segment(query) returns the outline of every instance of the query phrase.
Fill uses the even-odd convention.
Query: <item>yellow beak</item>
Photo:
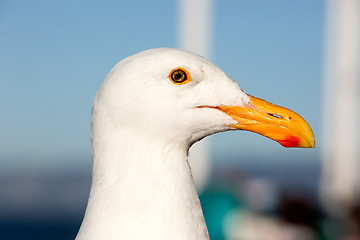
[[[219,106],[218,108],[238,122],[238,123],[230,126],[234,128],[254,132],[276,141],[285,147],[292,147],[315,148],[315,141],[313,131],[307,122],[298,114],[286,108],[272,104],[264,100],[251,96],[251,103],[248,105],[243,107],[235,106]]]

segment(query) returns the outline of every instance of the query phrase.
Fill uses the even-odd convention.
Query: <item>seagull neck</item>
[[[164,171],[162,175],[172,168],[180,169],[186,176],[191,178],[191,174],[187,159],[187,146],[179,144],[170,144],[169,141],[161,141],[162,138],[157,136],[150,137],[142,133],[133,133],[126,130],[109,132],[106,137],[101,136],[94,136],[92,140],[93,148],[93,183],[99,179],[103,182],[113,182],[116,180],[122,181],[128,177],[135,179],[140,176],[130,175],[127,173],[137,173],[145,175],[153,175],[155,170],[160,170]],[[151,178],[157,178],[156,175]]]
[[[158,142],[139,138],[139,134],[128,137],[113,138],[113,142],[98,142],[98,139],[93,139],[93,177],[91,191],[85,216],[78,236],[79,240],[85,231],[87,236],[94,236],[94,239],[110,239],[109,236],[115,235],[122,239],[208,239],[207,229],[204,221],[201,206],[193,182],[190,169],[187,160],[187,149],[162,144]],[[141,226],[141,230],[137,229]]]

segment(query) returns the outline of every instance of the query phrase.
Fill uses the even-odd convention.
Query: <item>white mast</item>
[[[194,52],[207,58],[211,57],[212,22],[212,0],[179,0],[179,32],[178,36],[180,48]],[[199,191],[203,190],[208,180],[210,169],[210,164],[209,143],[207,140],[196,143],[191,149],[189,162],[191,166],[195,184],[198,190]]]
[[[327,6],[325,64],[324,98],[323,113],[323,140],[322,157],[323,173],[321,187],[322,198],[325,205],[331,214],[341,214],[341,212],[335,212],[342,204],[351,205],[359,198],[360,190],[360,158],[359,154],[360,142],[358,137],[359,131],[359,112],[360,107],[359,96],[360,66],[359,62],[360,58],[360,39],[359,35],[360,29],[360,2],[357,0],[327,0]]]

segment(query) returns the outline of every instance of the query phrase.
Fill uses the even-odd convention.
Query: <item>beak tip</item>
[[[315,142],[311,142],[313,143],[310,143],[304,146],[300,146],[300,147],[307,148],[315,148]]]
[[[310,125],[309,127],[310,131],[309,131],[310,133],[308,134],[308,138],[305,138],[305,140],[307,144],[306,148],[315,148],[316,144],[315,143],[315,138],[312,130],[311,129]]]
[[[316,147],[315,140],[314,138],[313,141],[311,143],[311,148],[315,148]]]

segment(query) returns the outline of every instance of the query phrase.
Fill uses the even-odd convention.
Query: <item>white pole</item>
[[[178,37],[180,48],[194,52],[205,57],[210,58],[211,54],[212,24],[212,0],[179,0],[179,30],[180,28]],[[189,160],[192,170],[194,181],[198,191],[202,191],[206,185],[209,178],[210,168],[209,142],[205,139],[197,143],[190,149]]]
[[[212,7],[213,3],[212,0],[180,0],[180,4],[179,8],[180,12],[180,22],[179,41],[180,48],[194,52],[210,59],[212,32]]]
[[[360,174],[360,163],[359,152],[360,144],[358,136],[359,132],[359,110],[360,106],[359,99],[360,63],[359,65],[360,41],[360,2],[357,0],[327,0],[327,6],[325,68],[323,119],[323,137],[322,160],[323,172],[321,186],[322,199],[329,212],[333,214],[342,214],[341,210],[341,206],[346,205],[350,205],[357,201],[360,193]]]

